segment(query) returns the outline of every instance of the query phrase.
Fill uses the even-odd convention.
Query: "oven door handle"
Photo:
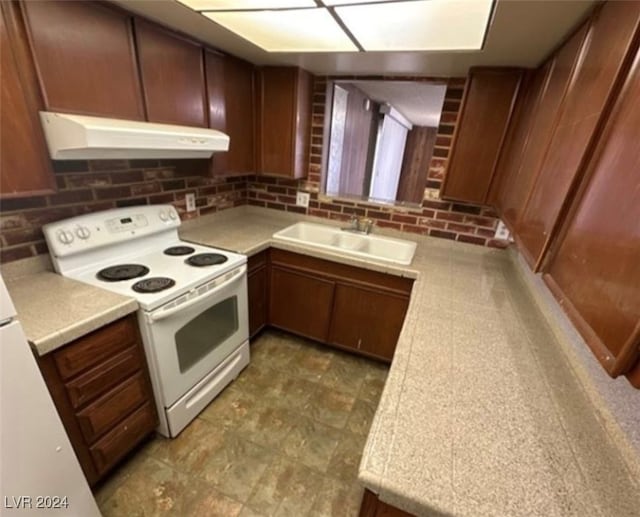
[[[174,307],[155,313],[148,314],[148,322],[153,323],[165,319],[200,302],[204,299],[211,297],[239,279],[246,273],[246,264],[232,271],[231,274],[227,273],[228,279],[199,296],[193,298]]]

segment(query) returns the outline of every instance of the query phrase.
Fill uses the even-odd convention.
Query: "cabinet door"
[[[93,2],[52,1],[21,1],[29,31],[31,45],[37,66],[42,90],[47,110],[138,120],[144,120],[144,112],[135,56],[130,16]]]
[[[258,145],[259,169],[261,173],[280,175],[296,178],[304,177],[307,173],[310,129],[311,93],[311,78],[307,72],[293,67],[265,67],[259,71],[257,95],[258,99]]]
[[[522,74],[520,70],[508,69],[476,69],[470,73],[460,116],[452,148],[452,153],[444,182],[442,194],[444,198],[481,204],[486,203],[489,189],[510,120],[515,100],[517,95]]]
[[[408,306],[409,298],[379,291],[347,285],[338,284],[336,288],[329,339],[329,343],[352,348],[364,353],[388,360],[392,359]]]
[[[517,229],[523,253],[531,265],[538,269],[549,245],[563,207],[570,203],[568,196],[572,188],[579,180],[587,153],[597,137],[598,127],[606,113],[607,103],[616,95],[617,84],[637,34],[640,21],[640,2],[607,2],[595,13],[577,66],[575,70],[544,160],[527,202]]]
[[[253,68],[251,64],[229,56],[223,56],[206,50],[205,55],[205,63],[209,109],[209,127],[225,132],[230,138],[230,146],[227,152],[213,154],[213,172],[219,174],[248,173],[255,172],[254,157],[254,113]]]
[[[285,269],[274,265],[271,269],[270,298],[270,310],[269,320],[272,325],[322,342],[327,342],[334,290],[334,282],[291,270]]]
[[[1,90],[0,101],[2,112],[0,119],[0,196],[5,197],[12,197],[50,193],[54,191],[55,183],[48,152],[38,116],[38,100],[34,75],[28,75],[29,70],[33,71],[26,52],[21,53],[18,40],[23,33],[18,32],[18,20],[17,13],[9,9],[9,4],[0,5],[0,86]],[[24,58],[19,62],[15,61],[20,55]],[[11,25],[12,30],[10,39],[9,29]]]
[[[505,164],[501,163],[506,169],[500,183],[495,202],[502,218],[512,231],[515,230],[531,187],[536,178],[546,151],[549,146],[561,105],[566,93],[575,63],[580,53],[589,25],[588,21],[566,42],[548,62],[536,70],[531,87],[531,96],[525,101],[531,103],[529,112],[518,122],[521,131],[526,131],[526,141],[520,157],[516,148],[511,161],[505,156]]]
[[[548,267],[545,278],[582,335],[612,376],[630,371],[638,358],[640,337],[640,149],[637,142],[640,119],[640,51],[636,56],[633,69],[619,97],[588,169],[584,187],[569,216],[562,236]]]
[[[265,251],[248,258],[248,290],[249,312],[249,333],[251,338],[267,325],[268,307],[268,281],[267,256]]]
[[[135,26],[139,62],[148,120],[153,122],[193,126],[208,127],[202,47],[162,28],[147,22],[136,19]]]

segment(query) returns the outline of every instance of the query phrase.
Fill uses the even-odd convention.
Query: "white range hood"
[[[219,131],[211,129],[106,118],[74,115],[41,111],[40,115],[51,158],[55,160],[94,159],[132,159],[155,158],[171,159],[182,158],[209,158],[214,152],[227,151],[229,147],[229,136]]]

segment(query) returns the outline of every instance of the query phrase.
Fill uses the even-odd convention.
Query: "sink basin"
[[[363,235],[348,232],[335,227],[312,223],[300,222],[286,228],[274,234],[273,238],[277,240],[307,245],[368,259],[404,265],[410,265],[417,247],[415,242],[376,235]]]

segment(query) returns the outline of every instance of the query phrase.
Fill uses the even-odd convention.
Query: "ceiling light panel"
[[[481,50],[492,7],[492,0],[422,0],[339,7],[334,8],[336,12],[354,36],[366,51],[434,51],[457,50]]]
[[[386,1],[390,3],[397,2],[403,0],[322,0],[322,3],[327,6],[334,6],[352,4],[369,4],[382,1]]]
[[[203,15],[254,44],[270,52],[320,52],[343,51],[357,51],[357,48],[336,22],[326,9],[318,8],[314,9],[298,9],[292,10],[229,12],[202,12]]]
[[[178,0],[179,2],[196,11],[241,10],[278,9],[285,8],[303,8],[316,7],[317,3],[313,0]]]

